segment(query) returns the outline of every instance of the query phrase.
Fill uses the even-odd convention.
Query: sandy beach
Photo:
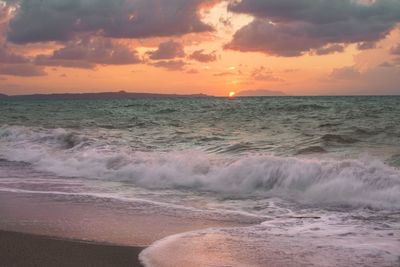
[[[19,233],[12,232],[0,231],[0,258],[1,266],[14,267],[43,266],[57,266],[61,267],[76,266],[96,266],[103,267],[110,266],[119,267],[128,266],[133,267],[142,266],[137,258],[143,247],[118,246],[77,241],[47,237],[43,236]]]
[[[0,192],[0,266],[10,267],[53,266],[72,266],[76,267],[85,266],[141,266],[138,256],[141,251],[155,241],[174,234],[213,227],[230,226],[238,225],[237,223],[208,220],[203,218],[193,219],[188,219],[157,214],[144,214],[136,210],[130,211],[128,207],[132,207],[132,203],[118,203],[119,210],[103,203],[99,204],[100,199],[93,199],[89,201],[80,202],[73,197],[69,202],[61,198],[55,199],[47,194],[18,194],[7,192]]]

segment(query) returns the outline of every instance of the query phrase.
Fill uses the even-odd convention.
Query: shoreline
[[[8,231],[0,230],[0,260],[2,266],[13,267],[46,266],[73,267],[71,266],[93,266],[106,267],[110,266],[121,267],[129,266],[134,267],[143,267],[139,260],[139,253],[146,247],[134,246],[123,246],[75,240],[71,240],[53,237]]]
[[[98,198],[82,198],[82,196],[66,195],[55,196],[50,194],[18,193],[0,191],[0,265],[7,267],[53,266],[68,267],[98,267],[119,266],[143,267],[139,260],[139,254],[147,247],[157,241],[169,236],[181,233],[216,227],[226,227],[251,225],[250,220],[242,224],[232,221],[220,221],[198,217],[180,217],[175,214],[171,215],[148,212],[144,203],[127,202]],[[143,210],[137,210],[141,205]]]

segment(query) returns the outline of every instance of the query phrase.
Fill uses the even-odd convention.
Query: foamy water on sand
[[[1,102],[0,107],[0,194],[12,194],[42,201],[78,204],[105,212],[100,215],[92,212],[91,218],[105,216],[118,217],[117,209],[127,216],[123,219],[108,220],[102,225],[92,222],[98,226],[111,225],[116,234],[107,235],[94,231],[83,237],[90,240],[102,234],[101,241],[129,244],[129,239],[122,238],[130,231],[136,231],[124,222],[139,215],[141,224],[146,224],[146,217],[164,216],[170,219],[170,231],[150,237],[142,236],[142,242],[155,242],[140,255],[145,266],[398,266],[400,262],[400,146],[400,97],[324,97],[318,98],[251,98],[228,101],[224,99],[165,99],[102,101],[55,101]],[[39,229],[43,218],[37,218],[37,225],[22,213],[11,222],[0,218],[0,223],[8,227],[20,218],[20,228]],[[62,217],[68,227],[64,234],[81,239],[84,234],[72,218],[78,214]],[[190,228],[189,223],[171,227],[179,220],[183,222],[204,221]],[[12,217],[12,210],[0,203],[0,207]],[[154,232],[163,232],[162,227],[155,227]],[[56,228],[49,219],[49,229]]]

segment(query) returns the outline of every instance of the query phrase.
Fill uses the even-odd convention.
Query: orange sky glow
[[[133,10],[127,16],[125,24],[120,24],[121,34],[117,36],[114,29],[105,24],[93,26],[93,20],[78,17],[73,11],[82,6],[57,6],[61,12],[65,11],[65,20],[56,21],[65,32],[64,36],[58,36],[58,28],[44,28],[53,21],[40,22],[40,15],[33,4],[42,5],[40,12],[51,12],[56,4],[64,1],[48,0],[41,2],[36,0],[0,1],[0,31],[1,35],[0,66],[0,93],[13,95],[37,93],[63,93],[116,91],[189,94],[202,93],[219,96],[227,96],[231,92],[263,89],[279,91],[289,95],[319,95],[400,94],[400,20],[400,5],[389,6],[393,1],[382,0],[370,1],[330,0],[355,5],[362,10],[366,10],[373,15],[374,9],[388,10],[376,24],[386,26],[377,29],[375,34],[360,27],[359,37],[356,25],[352,34],[347,35],[339,28],[338,32],[330,33],[324,28],[318,28],[323,18],[310,12],[310,17],[296,17],[292,10],[278,9],[273,12],[277,0],[258,1],[253,0],[229,1],[191,0],[187,2],[179,0],[151,0],[159,9],[154,16],[162,16],[176,5],[177,9],[193,15],[182,15],[182,21],[172,21],[170,28],[164,30],[157,21],[150,25],[152,17],[143,22],[140,0],[117,0]],[[339,23],[336,18],[322,23],[340,27],[354,16],[350,14]],[[199,16],[188,29],[167,30],[193,20],[192,16]],[[129,22],[145,23],[138,34],[131,31]],[[97,6],[89,7],[94,13],[102,11]],[[141,31],[145,26],[154,32],[148,34]],[[166,14],[164,19],[168,24],[171,17]],[[70,25],[68,16],[73,17],[74,23]],[[297,1],[284,0],[289,4]]]

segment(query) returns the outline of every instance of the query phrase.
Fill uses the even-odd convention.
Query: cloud
[[[400,20],[400,1],[390,0],[369,1],[343,0],[338,1],[328,0],[262,0],[242,0],[229,3],[229,11],[248,14],[256,17],[253,21],[236,32],[231,42],[225,48],[243,51],[256,51],[278,56],[300,56],[313,50],[318,50],[329,45],[359,43],[374,43],[384,38],[396,25]]]
[[[290,57],[299,56],[303,54],[304,52],[319,48],[324,46],[324,43],[317,39],[310,38],[306,33],[304,29],[304,25],[290,24],[282,25],[278,26],[267,20],[261,19],[255,19],[253,22],[245,26],[235,33],[232,42],[226,45],[225,48],[245,52],[263,52],[272,55]]]
[[[1,35],[0,37],[4,42],[4,35],[6,31],[9,21],[13,16],[14,15],[15,5],[14,1],[6,1],[2,0],[4,1],[0,1],[0,31]]]
[[[40,76],[46,75],[46,74],[43,68],[34,65],[29,58],[19,55],[10,50],[5,44],[0,47],[0,75],[5,75],[25,77]]]
[[[388,68],[393,68],[400,67],[400,57],[396,57],[394,58],[390,61],[383,62],[383,63],[378,66]]]
[[[396,57],[398,58],[395,58],[392,60],[393,64],[397,65],[395,66],[400,66],[400,57]]]
[[[10,23],[8,35],[8,40],[15,43],[27,43],[53,41],[67,41],[77,34],[87,32],[100,34],[107,37],[118,38],[142,38],[170,36],[212,31],[212,27],[201,21],[199,10],[207,4],[213,4],[213,0],[115,0],[111,1],[99,0],[76,0],[72,1],[54,0],[21,0],[17,14]]]
[[[380,67],[387,68],[392,68],[396,66],[396,65],[390,62],[386,62],[388,61],[382,63],[378,66]]]
[[[203,51],[205,50],[196,50],[198,51],[194,51],[189,57],[189,59],[195,60],[203,63],[207,63],[209,62],[216,61],[217,59],[216,52],[214,51],[208,54]]]
[[[391,48],[390,53],[394,55],[400,55],[400,44],[397,45]]]
[[[170,60],[168,61],[160,61],[150,64],[156,67],[163,68],[164,68],[170,71],[174,71],[183,70],[184,66],[188,65],[185,62],[181,60]]]
[[[399,95],[400,93],[399,87],[400,81],[400,68],[396,67],[395,61],[394,63],[387,62],[374,67],[364,70],[361,72],[356,69],[355,66],[350,66],[340,69],[334,70],[326,81],[329,88],[332,94],[349,94],[349,93],[357,95]]]
[[[330,76],[331,79],[344,80],[351,80],[360,77],[361,75],[360,71],[359,71],[353,66],[348,66],[341,68],[337,68],[333,70]]]
[[[333,44],[315,50],[315,54],[318,55],[325,55],[335,53],[339,53],[344,52],[345,47],[343,45],[337,44]]]
[[[71,68],[92,69],[96,67],[96,65],[92,63],[86,61],[76,60],[69,60],[53,59],[52,56],[42,55],[40,55],[35,58],[34,64],[41,66],[49,66],[60,67]]]
[[[219,72],[212,75],[216,77],[221,77],[232,76],[241,75],[237,72],[231,71],[226,71],[222,72]]]
[[[56,50],[50,55],[40,55],[35,58],[35,63],[39,65],[56,66],[79,68],[93,68],[96,64],[113,65],[124,65],[141,63],[141,60],[136,51],[131,51],[130,48],[124,45],[116,43],[109,39],[97,37],[95,38],[87,38],[74,40],[67,43],[65,47]]]
[[[17,64],[28,63],[29,61],[28,59],[23,56],[13,53],[15,52],[10,51],[6,45],[2,45],[4,46],[0,46],[0,63],[11,64]]]
[[[157,50],[150,52],[148,52],[149,56],[149,58],[153,60],[168,59],[180,58],[185,56],[184,48],[182,44],[181,43],[172,40],[161,43],[160,44]]]
[[[185,72],[188,74],[197,74],[200,72],[196,69],[189,69],[189,70]]]
[[[220,17],[219,19],[219,23],[220,23],[225,27],[227,27],[231,28],[232,26],[232,17],[228,17],[224,18],[225,17]]]
[[[1,64],[0,67],[0,74],[13,76],[28,77],[38,76],[42,76],[46,75],[46,74],[43,68],[32,64]]]
[[[366,50],[376,48],[376,43],[374,42],[362,42],[357,44],[357,49],[360,50]]]
[[[273,82],[284,81],[284,80],[280,78],[275,76],[272,71],[271,71],[267,69],[263,66],[262,66],[258,68],[255,68],[251,74],[251,76],[254,80],[261,81],[269,81]]]

